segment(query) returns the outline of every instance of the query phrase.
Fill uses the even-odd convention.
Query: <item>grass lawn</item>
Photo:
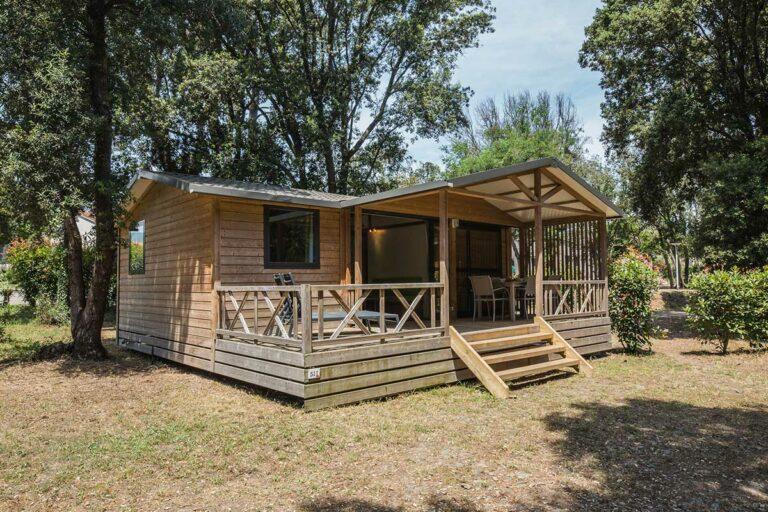
[[[66,339],[66,329],[29,324],[6,327],[11,339],[0,343],[0,508],[7,510],[180,510],[422,511],[677,510],[768,510],[768,353],[742,350],[724,357],[702,351],[700,343],[682,337],[657,342],[652,356],[630,357],[618,353],[594,360],[593,377],[574,376],[516,389],[514,399],[497,401],[475,384],[446,386],[352,406],[305,414],[286,398],[138,354],[125,352],[110,344],[111,361],[83,364],[66,358],[49,361],[29,360],[38,345]],[[29,321],[19,314],[16,323]]]

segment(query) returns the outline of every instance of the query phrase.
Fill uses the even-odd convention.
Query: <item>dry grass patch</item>
[[[446,386],[352,406],[306,413],[288,398],[110,347],[111,361],[77,364],[68,359],[15,364],[0,370],[0,507],[10,510],[161,510],[240,510],[369,511],[434,510],[463,512],[494,510],[768,510],[768,419],[767,354],[746,352],[724,357],[703,354],[699,344],[690,340],[658,341],[653,356],[633,357],[617,354],[595,360],[593,377],[574,376],[516,389],[512,400],[497,401],[475,384]]]

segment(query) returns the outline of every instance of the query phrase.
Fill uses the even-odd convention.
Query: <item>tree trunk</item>
[[[116,187],[111,172],[111,157],[113,140],[111,102],[108,77],[109,67],[106,36],[107,6],[104,0],[91,0],[87,8],[88,24],[88,36],[91,47],[89,70],[89,82],[91,110],[95,120],[93,167],[94,179],[93,188],[93,212],[95,219],[95,258],[90,289],[81,312],[73,322],[72,334],[74,342],[74,354],[79,357],[100,358],[107,355],[100,338],[114,263],[116,237],[112,195]]]
[[[76,323],[85,305],[85,289],[83,269],[83,255],[82,238],[78,229],[76,218],[78,212],[70,209],[67,213],[64,219],[64,243],[65,247],[68,276],[68,294],[70,314],[70,326],[73,337]]]
[[[729,342],[729,339],[727,338],[723,339],[721,339],[721,352],[723,355],[727,354]]]
[[[671,289],[674,285],[674,270],[670,261],[670,257],[668,252],[664,250],[663,256],[667,270],[669,285]]]

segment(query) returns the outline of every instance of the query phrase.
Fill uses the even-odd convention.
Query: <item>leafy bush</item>
[[[10,282],[14,284],[23,295],[25,299],[34,309],[41,322],[59,324],[67,322],[69,313],[67,269],[64,249],[60,246],[44,242],[16,241],[11,246],[8,252],[9,271],[7,275]],[[89,286],[95,253],[92,247],[83,247],[83,263],[86,291]],[[112,309],[116,303],[116,277],[113,273],[110,285],[107,308]]]
[[[650,263],[636,253],[630,253],[613,262],[610,267],[609,280],[610,299],[609,311],[612,327],[623,347],[630,353],[637,353],[643,350],[650,350],[652,345],[651,339],[652,327],[651,299],[658,286],[659,276]]]
[[[688,285],[694,292],[686,309],[690,326],[703,342],[714,344],[723,354],[727,353],[729,342],[734,339],[747,339],[752,347],[760,347],[768,342],[768,267],[762,270],[742,272],[736,269],[697,274]]]
[[[70,321],[68,308],[64,300],[52,300],[46,296],[41,296],[38,300],[35,306],[35,316],[39,323],[46,325],[66,325]]]
[[[0,271],[0,299],[2,302],[2,306],[8,306],[12,295],[15,290],[15,286],[10,282],[7,275],[7,271],[3,270],[5,271]]]
[[[34,306],[40,297],[45,297],[55,300],[59,290],[59,283],[66,280],[66,274],[64,262],[64,252],[60,247],[44,242],[14,241],[8,251],[8,260],[9,264],[8,279],[18,287],[27,302]]]

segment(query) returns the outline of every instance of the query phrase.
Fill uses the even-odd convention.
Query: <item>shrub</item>
[[[16,285],[28,303],[34,306],[39,298],[44,297],[54,300],[57,295],[62,276],[66,279],[64,260],[64,253],[62,249],[49,243],[42,242],[14,241],[8,251],[8,261],[9,265],[8,278],[12,283]]]
[[[727,353],[729,342],[734,339],[747,339],[752,347],[762,346],[768,342],[768,267],[762,270],[742,272],[736,269],[728,271],[723,270],[698,274],[691,281],[689,286],[694,292],[686,309],[689,324],[702,342],[714,344],[723,354]]]
[[[63,300],[53,300],[46,296],[43,296],[39,298],[35,307],[35,316],[40,324],[51,325],[65,325],[70,321],[68,308]]]
[[[8,278],[7,271],[3,270],[5,271],[0,271],[0,299],[2,302],[2,306],[8,306],[12,295],[15,290],[15,286],[10,282]]]
[[[659,276],[650,263],[635,253],[630,253],[613,262],[610,267],[609,280],[610,299],[609,311],[612,327],[623,347],[630,353],[637,353],[643,350],[650,350],[652,345],[651,339],[652,327],[651,299],[658,286]]]
[[[68,309],[68,293],[67,270],[64,248],[45,242],[15,241],[11,246],[8,252],[9,271],[8,278],[21,292],[26,300],[34,309],[41,322],[59,324],[67,321]],[[83,265],[86,291],[88,289],[96,251],[92,247],[86,246],[83,251]],[[112,309],[116,303],[116,277],[113,272],[107,302],[107,308]]]

